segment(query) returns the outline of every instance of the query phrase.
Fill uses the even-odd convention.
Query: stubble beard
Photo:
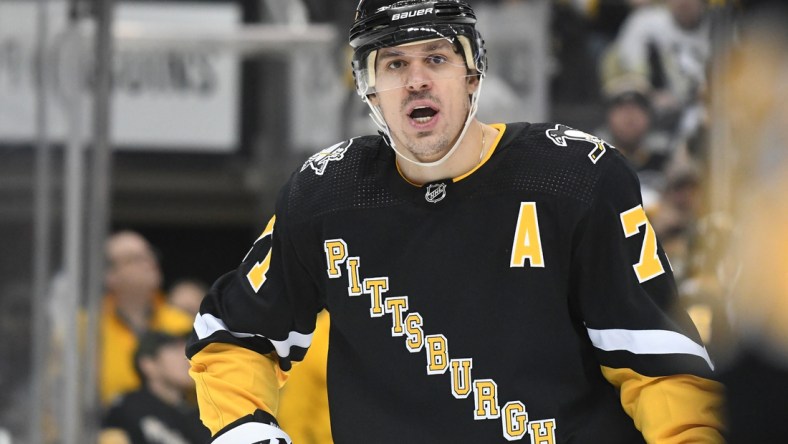
[[[413,136],[409,136],[403,132],[402,137],[398,138],[403,146],[417,161],[424,162],[431,162],[439,160],[449,151],[459,135],[464,124],[464,120],[455,126],[450,121],[448,128],[440,132],[431,131],[419,132]],[[428,98],[440,106],[441,102],[429,94],[423,94],[415,93],[408,97],[401,105],[402,113],[412,101],[424,98]],[[466,114],[469,110],[469,103],[465,108]]]
[[[451,141],[445,133],[441,133],[435,134],[431,132],[425,132],[423,133],[418,133],[415,138],[409,138],[404,141],[405,147],[417,160],[426,162],[438,160],[449,150]],[[426,139],[433,135],[437,137],[430,140]]]

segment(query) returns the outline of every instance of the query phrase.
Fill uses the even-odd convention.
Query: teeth
[[[418,124],[425,124],[431,121],[437,113],[429,106],[421,105],[423,106],[417,106],[413,108],[409,115],[412,120]]]

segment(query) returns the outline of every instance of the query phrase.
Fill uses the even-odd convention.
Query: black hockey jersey
[[[199,421],[196,409],[190,405],[174,406],[166,403],[144,387],[126,394],[116,400],[110,407],[102,421],[102,429],[119,429],[125,432],[131,443],[138,444],[201,444],[210,438],[208,431]]]
[[[671,309],[677,294],[670,267],[643,209],[636,176],[615,149],[594,136],[561,125],[520,123],[495,126],[500,134],[491,157],[467,175],[417,186],[406,181],[397,170],[395,155],[380,136],[356,138],[332,146],[311,157],[291,178],[280,194],[275,215],[239,268],[218,280],[203,303],[188,352],[191,358],[209,344],[230,343],[273,357],[284,371],[303,357],[310,342],[316,315],[324,306],[332,314],[327,377],[333,436],[338,443],[377,443],[506,442],[520,439],[534,443],[643,443],[642,435],[624,409],[617,389],[607,379],[692,375],[707,379],[714,367],[689,317]]]

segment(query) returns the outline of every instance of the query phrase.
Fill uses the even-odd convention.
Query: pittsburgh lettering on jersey
[[[363,279],[363,292],[370,295],[371,304],[370,313],[370,317],[380,317],[384,314],[383,310],[382,295],[388,291],[388,277],[379,277],[375,278]]]
[[[360,258],[356,257],[351,257],[346,259],[346,266],[348,274],[348,296],[358,296],[362,294],[362,289],[360,283],[359,266],[360,268]]]
[[[450,360],[452,393],[456,399],[463,399],[468,397],[472,390],[472,373],[473,361],[470,357],[466,359],[454,359]]]
[[[404,322],[407,337],[406,344],[407,349],[412,353],[416,353],[422,350],[424,343],[424,334],[422,329],[423,323],[423,319],[418,312],[414,312],[407,315]]]
[[[555,444],[555,438],[554,438],[556,427],[556,423],[554,419],[546,419],[548,420],[533,421],[529,423],[531,439],[532,444]]]
[[[392,314],[392,327],[391,332],[392,336],[402,336],[405,334],[405,330],[403,322],[403,312],[408,310],[408,296],[403,296],[401,297],[390,297],[385,300],[385,312]]]
[[[496,419],[500,417],[500,412],[498,404],[497,384],[491,379],[474,380],[473,388],[475,404],[474,419]]]
[[[332,240],[328,240],[324,242],[324,249],[326,253],[328,266],[328,276],[332,278],[341,277],[341,272],[339,265],[341,264],[346,260],[348,255],[347,250],[347,244],[341,239],[334,239]]]
[[[426,338],[427,375],[435,375],[445,373],[448,368],[449,363],[448,356],[448,342],[446,337],[441,334],[436,335],[427,335]]]
[[[522,439],[527,432],[528,415],[523,403],[519,401],[511,401],[504,405],[502,411],[503,419],[502,424],[504,437],[510,441]]]
[[[501,420],[502,435],[509,441],[520,440],[529,434],[531,444],[555,444],[556,422],[554,418],[530,421],[525,405],[520,401],[511,401],[501,407],[499,403],[498,384],[492,379],[472,379],[473,358],[452,358],[449,353],[448,338],[442,334],[425,334],[423,317],[417,312],[408,312],[411,307],[407,296],[383,296],[389,291],[389,278],[385,276],[362,279],[359,273],[361,258],[357,256],[350,256],[347,243],[342,238],[323,241],[326,260],[326,271],[329,278],[334,279],[342,276],[341,267],[343,263],[348,274],[348,296],[354,297],[364,293],[370,296],[370,318],[381,317],[387,313],[391,315],[391,337],[404,337],[406,349],[411,353],[425,352],[427,375],[450,374],[449,390],[455,399],[466,399],[473,393],[473,411],[468,413],[476,420]],[[512,266],[524,266],[525,259],[529,260],[531,266],[544,266],[535,203],[525,201],[521,205],[512,256]]]

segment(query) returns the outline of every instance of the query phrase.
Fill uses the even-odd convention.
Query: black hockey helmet
[[[355,19],[349,34],[349,42],[354,51],[352,61],[352,65],[357,91],[362,97],[375,92],[375,56],[379,48],[396,46],[428,39],[445,38],[450,40],[461,48],[468,68],[484,76],[487,65],[483,40],[476,28],[476,16],[469,4],[461,0],[444,0],[440,1],[418,0],[361,0],[357,7]]]

